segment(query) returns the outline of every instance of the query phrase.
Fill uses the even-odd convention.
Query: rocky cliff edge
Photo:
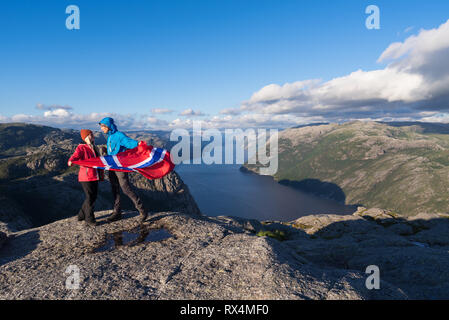
[[[77,221],[75,217],[62,220],[37,228],[0,235],[0,299],[315,299],[368,299],[447,298],[449,290],[449,254],[449,220],[447,216],[422,214],[408,219],[397,217],[385,210],[360,208],[352,216],[316,215],[303,217],[289,223],[256,221],[233,217],[208,217],[177,212],[160,212],[149,217],[143,225],[138,224],[138,214],[132,211],[126,212],[123,220],[111,223],[105,221],[110,211],[95,212],[100,225],[94,228]],[[367,290],[365,283],[368,276],[365,272],[368,265],[377,265],[380,270],[380,289]],[[71,280],[79,270],[79,289],[74,289]]]

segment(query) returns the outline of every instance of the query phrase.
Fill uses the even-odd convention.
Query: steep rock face
[[[289,226],[289,241],[280,242],[272,238],[256,236],[258,231],[276,224],[264,225],[257,221],[230,217],[205,217],[173,212],[163,212],[153,215],[143,225],[139,225],[137,212],[128,212],[123,220],[112,223],[106,223],[107,212],[96,212],[99,227],[91,228],[73,218],[61,220],[38,228],[21,231],[11,235],[0,251],[0,299],[233,299],[402,299],[407,297],[398,287],[381,279],[381,290],[368,290],[365,286],[366,276],[363,269],[321,266],[291,248],[291,241],[302,241],[307,247],[316,241],[301,230]],[[79,269],[79,289],[66,288],[66,280]],[[72,273],[64,273],[70,266]],[[156,234],[163,231],[164,237]]]
[[[172,171],[172,172],[160,179],[152,180],[147,179],[141,175],[132,175],[131,182],[140,190],[145,190],[145,192],[150,199],[149,204],[149,210],[156,211],[154,210],[177,211],[184,212],[188,214],[200,215],[201,213],[187,186],[176,172],[177,171]]]
[[[67,161],[81,140],[79,132],[74,130],[62,130],[54,128],[20,123],[0,124],[0,229],[5,232],[21,230],[49,223],[56,220],[76,215],[81,206],[84,199],[84,194],[77,178],[78,166],[68,167]],[[136,173],[130,173],[130,179],[145,206],[151,212],[166,211],[181,211],[191,214],[201,214],[187,187],[176,172],[173,172],[161,179],[151,181]],[[106,173],[106,181],[100,183],[98,198],[95,205],[96,210],[112,209],[113,203],[110,184]],[[154,133],[133,133],[129,135],[140,140],[146,140],[151,144],[162,148],[166,142],[166,134],[159,135]],[[126,210],[134,208],[132,202],[123,194],[122,208]],[[96,143],[101,149],[101,143],[105,143],[105,138],[98,132],[94,132]]]
[[[77,173],[68,173],[51,177],[32,177],[22,181],[17,181],[6,189],[5,196],[0,197],[0,221],[14,231],[20,230],[49,223],[64,218],[70,217],[77,214],[84,200],[84,194],[80,184],[77,179]],[[173,171],[161,179],[149,180],[137,173],[130,173],[130,181],[135,187],[136,191],[142,200],[146,209],[152,213],[162,211],[172,210],[185,212],[189,214],[201,214],[199,209],[188,188],[183,182],[177,173]],[[106,181],[99,183],[98,197],[95,203],[95,210],[112,210],[113,202],[110,184],[106,175]],[[122,209],[127,210],[135,208],[132,203],[122,192]]]

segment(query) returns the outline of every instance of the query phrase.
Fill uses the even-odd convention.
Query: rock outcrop
[[[138,214],[130,210],[123,220],[107,224],[105,219],[109,212],[96,212],[100,225],[95,228],[88,227],[83,223],[77,222],[75,217],[62,220],[40,227],[10,234],[0,251],[0,299],[273,299],[423,299],[447,298],[449,294],[449,277],[446,271],[449,266],[447,251],[449,247],[449,220],[446,216],[428,215],[404,219],[384,210],[359,208],[357,212],[350,216],[318,215],[303,217],[290,223],[264,222],[233,217],[208,217],[177,212],[161,212],[152,216],[141,226],[138,222]],[[367,290],[365,283],[368,276],[365,272],[368,265],[377,265],[380,270],[380,289]],[[79,271],[79,289],[66,288],[66,281],[74,275],[75,270]],[[261,231],[281,232],[285,234],[284,242],[262,235]]]
[[[47,224],[57,220],[72,216],[78,212],[84,200],[84,194],[77,178],[78,166],[68,167],[66,162],[81,141],[79,131],[67,130],[21,123],[0,124],[0,230],[7,233]],[[190,193],[188,188],[176,172],[172,172],[161,179],[151,181],[136,173],[130,173],[130,179],[145,206],[150,212],[169,211],[180,211],[190,214],[201,214],[199,209]],[[99,211],[113,208],[113,201],[109,181],[99,183],[99,194],[94,208]],[[167,142],[166,133],[143,133],[131,133],[130,136],[140,140],[145,140],[150,144],[163,148]],[[123,197],[122,208],[127,209],[133,208],[133,204],[127,197]],[[96,131],[96,143],[100,146],[106,139]]]
[[[21,230],[50,223],[57,220],[73,216],[78,212],[84,200],[84,194],[75,172],[49,177],[36,176],[11,183],[0,197],[0,231],[14,231]],[[130,173],[130,181],[135,187],[145,206],[150,212],[169,211],[181,211],[190,214],[200,214],[200,211],[187,186],[175,171],[160,179],[149,180],[137,173]],[[94,206],[97,211],[112,209],[113,202],[110,184],[106,173],[106,181],[100,182],[98,196]],[[127,197],[123,195],[122,206],[125,210],[133,208],[133,204]]]
[[[449,295],[449,276],[446,271],[449,266],[449,214],[421,214],[411,217],[400,217],[390,211],[379,209],[368,209],[361,207],[352,215],[345,216],[331,215],[303,216],[290,224],[302,230],[313,239],[305,241],[300,239],[286,242],[292,250],[306,259],[322,267],[341,268],[352,270],[360,270],[365,268],[369,265],[375,265],[379,267],[382,279],[398,287],[411,299],[447,299]]]

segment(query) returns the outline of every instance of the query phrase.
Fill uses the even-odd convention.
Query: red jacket
[[[104,181],[104,170],[99,170],[97,169],[80,166],[79,174],[78,175],[78,179],[80,182],[91,181]],[[93,158],[97,156],[93,150],[86,144],[79,144],[76,149],[73,155],[69,159],[69,161],[84,160],[91,158]]]

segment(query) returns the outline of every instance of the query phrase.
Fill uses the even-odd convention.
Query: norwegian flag
[[[175,166],[170,157],[170,153],[166,150],[148,145],[143,141],[140,141],[138,147],[116,154],[118,155],[109,155],[83,160],[73,161],[73,163],[81,166],[107,170],[127,172],[138,172],[149,179],[156,179],[161,178],[173,170]]]

